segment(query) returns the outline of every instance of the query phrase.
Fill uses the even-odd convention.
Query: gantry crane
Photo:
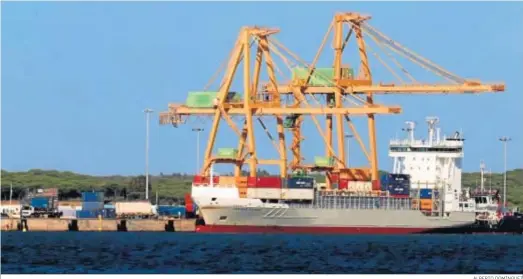
[[[398,114],[402,109],[398,106],[386,106],[375,103],[373,94],[406,94],[465,93],[499,92],[504,91],[504,84],[484,84],[479,81],[466,80],[455,75],[392,40],[365,22],[371,17],[355,13],[338,13],[334,17],[316,55],[311,64],[306,63],[272,36],[280,31],[278,29],[259,27],[242,27],[229,59],[225,74],[217,92],[215,102],[212,106],[201,108],[190,107],[178,104],[169,104],[169,111],[160,114],[160,123],[177,125],[185,122],[190,116],[201,115],[213,116],[213,123],[201,173],[206,176],[212,163],[229,163],[235,166],[235,176],[240,176],[243,164],[249,164],[250,176],[256,176],[257,165],[270,164],[279,165],[281,177],[287,176],[288,169],[320,171],[326,172],[327,187],[330,188],[332,175],[337,174],[342,177],[360,180],[378,180],[378,165],[376,143],[375,114]],[[439,75],[447,80],[447,84],[426,84],[417,82],[412,76],[390,53],[386,53],[412,83],[406,84],[403,78],[398,74],[365,43],[364,35],[370,37],[382,50],[386,48],[412,61],[423,68]],[[310,117],[314,123],[324,142],[326,157],[333,160],[328,164],[304,164],[301,149],[302,135],[300,131],[306,117]],[[222,119],[229,125],[239,138],[237,152],[234,157],[222,158],[212,154],[219,125]],[[343,122],[346,122],[369,162],[370,168],[348,168],[345,162],[344,133]],[[258,156],[254,134],[254,121],[255,117],[267,133],[279,155],[276,159],[266,159]],[[401,83],[374,83],[370,68],[367,48]],[[354,75],[352,68],[342,64],[342,56],[353,33],[359,56],[359,75]],[[315,66],[331,33],[333,33],[334,62],[327,74]],[[240,101],[229,97],[231,84],[243,59],[243,84],[244,98]],[[368,152],[364,143],[351,120],[351,116],[363,116],[368,118],[369,148]],[[290,82],[279,83],[275,73],[283,74],[274,61],[277,56],[294,73]],[[276,117],[278,139],[276,143],[268,130],[261,117]],[[288,163],[285,136],[286,129],[292,133],[292,143],[289,148],[294,158]],[[332,121],[334,115],[337,134],[336,140],[338,153],[334,150],[332,142],[333,134]],[[260,85],[260,78],[263,63],[266,67],[269,82]],[[326,131],[322,129],[318,119],[320,115],[326,116]],[[233,116],[242,116],[242,128],[233,120]],[[251,75],[251,60],[254,60],[254,70]],[[251,54],[251,46],[257,46],[255,51]],[[344,26],[348,30],[344,36]],[[299,69],[296,65],[305,66]]]

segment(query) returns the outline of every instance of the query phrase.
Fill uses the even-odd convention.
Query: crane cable
[[[266,134],[271,141],[271,142],[280,155],[281,158],[282,156],[282,151],[276,143],[270,132],[267,128],[263,121],[262,121],[261,117],[257,117],[257,119],[260,124],[266,133]]]
[[[238,46],[238,44],[242,44],[241,43],[237,41],[234,47],[231,51],[227,57],[228,58],[224,60],[220,66],[214,73],[210,79],[204,87],[204,91],[208,90],[208,89],[215,81],[219,74],[219,73],[223,72],[223,71],[230,60],[234,51]],[[249,46],[249,48],[251,48],[255,40],[251,40],[251,42]],[[243,56],[240,56],[239,62],[237,63],[241,63]],[[223,80],[219,87],[220,89],[223,85]]]
[[[448,78],[436,73],[428,67],[422,63],[417,60],[412,59],[402,52],[394,48],[387,44],[386,47],[387,47],[394,52],[407,59],[413,62],[422,68],[426,70],[442,77],[451,82],[454,82]],[[369,33],[364,30],[365,34],[371,38],[379,46],[384,42],[373,35]],[[402,68],[402,70],[406,73],[408,73],[398,62],[397,65]],[[413,82],[418,82],[409,74],[408,75]],[[397,60],[392,57],[393,60],[397,62]]]
[[[433,72],[438,72],[441,76],[445,76],[449,80],[451,80],[457,83],[465,83],[466,80],[444,69],[440,66],[429,60],[417,54],[413,51],[403,46],[397,42],[391,39],[368,24],[365,23],[361,25],[365,28],[362,29],[367,29],[376,34],[383,41],[388,45],[392,47],[396,48],[403,52],[412,59],[420,60],[425,63],[427,67],[433,68]]]
[[[367,44],[366,47],[374,56],[378,61],[384,65],[387,69],[388,70],[403,84],[405,84],[404,80],[384,61],[381,58],[370,46],[371,45]]]
[[[374,40],[380,50],[384,52],[404,74],[414,83],[418,83],[418,82],[396,59],[392,56],[390,52],[387,51],[383,48],[382,43],[376,40]]]
[[[452,83],[454,81],[433,71],[429,67],[422,63],[417,60],[415,60],[411,58],[407,55],[395,48],[392,48],[390,45],[386,44],[388,45],[384,45],[394,52],[407,59],[413,62],[422,68],[441,77],[442,77]],[[369,33],[364,32],[377,44],[380,44],[384,42]]]

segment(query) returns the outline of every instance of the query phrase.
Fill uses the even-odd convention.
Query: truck
[[[157,215],[153,211],[153,205],[148,201],[128,201],[124,202],[116,202],[115,204],[116,214],[117,218],[138,218],[145,219],[154,217]]]
[[[30,216],[24,216],[24,208],[22,211],[22,216],[27,217],[33,217],[40,218],[38,217],[51,218],[58,218],[62,215],[60,211],[58,211],[57,206],[57,201],[55,198],[43,196],[32,197],[29,207],[25,206],[25,215],[28,215],[29,212],[31,212]]]

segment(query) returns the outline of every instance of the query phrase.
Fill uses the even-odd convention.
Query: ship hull
[[[206,225],[198,226],[196,231],[200,233],[300,233],[323,234],[401,234],[438,233],[456,233],[468,231],[475,225],[475,217],[474,213],[458,212],[444,218],[427,216],[418,210],[390,210],[322,208],[267,207],[263,206],[238,206],[214,205],[212,206],[203,206],[200,211]]]

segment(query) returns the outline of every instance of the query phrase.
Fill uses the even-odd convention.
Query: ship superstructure
[[[446,136],[440,137],[441,130],[437,125],[440,120],[436,117],[427,117],[426,121],[428,125],[428,134],[426,138],[415,138],[415,122],[410,121],[406,122],[407,126],[406,130],[408,136],[403,139],[394,139],[390,141],[389,150],[389,155],[393,160],[393,168],[392,172],[398,174],[406,174],[410,176],[410,191],[415,193],[421,189],[432,189],[439,192],[442,197],[445,212],[449,212],[457,210],[459,206],[459,197],[462,191],[461,182],[464,139],[460,132],[455,132],[453,136],[449,137]]]

